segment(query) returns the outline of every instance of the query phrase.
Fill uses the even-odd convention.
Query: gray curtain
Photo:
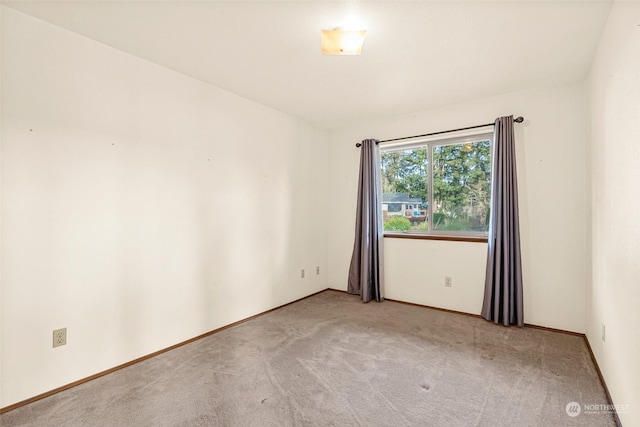
[[[488,252],[484,299],[482,311],[482,315],[485,319],[508,326],[514,324],[523,327],[523,291],[520,244],[518,201],[513,116],[496,118],[494,129],[494,147],[491,208],[488,244]]]
[[[348,279],[348,293],[360,295],[364,303],[372,300],[383,301],[383,271],[382,262],[383,234],[381,204],[381,187],[379,150],[377,144],[378,140],[369,139],[362,141],[361,150],[356,221],[356,228],[354,244]]]

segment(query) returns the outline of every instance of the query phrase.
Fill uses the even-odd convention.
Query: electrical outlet
[[[301,271],[300,277],[303,278],[305,277],[305,271],[303,268]]]
[[[448,276],[445,276],[445,287],[452,287],[452,277]]]
[[[320,273],[320,268],[318,265],[316,268],[316,275],[319,275]]]
[[[601,326],[601,338],[604,343],[605,341],[605,326],[603,323]]]
[[[53,348],[61,346],[66,345],[67,341],[67,329],[65,328],[61,328],[63,329],[58,329],[53,331]]]

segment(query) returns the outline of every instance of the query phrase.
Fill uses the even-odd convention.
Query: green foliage
[[[469,143],[434,146],[432,155],[433,215],[434,229],[445,230],[487,230],[490,204],[491,147],[490,140],[482,140]],[[423,148],[401,151],[383,152],[381,157],[382,184],[384,193],[405,193],[411,198],[420,198],[425,204],[428,200],[428,148]],[[410,228],[417,229],[418,225]]]
[[[434,213],[433,216],[433,221],[434,229],[438,230],[439,229],[444,226],[446,218],[446,215],[443,213]]]
[[[438,230],[448,231],[452,231],[469,230],[473,229],[471,226],[468,218],[447,218],[441,226],[437,227],[433,227]]]
[[[387,220],[384,224],[384,230],[391,231],[408,231],[411,225],[410,220],[404,217],[400,216],[394,216]]]
[[[412,150],[388,152],[383,153],[381,157],[382,185],[383,193],[403,193],[407,194],[409,198],[419,198],[424,201],[428,200],[428,194],[426,177],[428,170],[428,153],[426,148]]]
[[[424,222],[419,222],[418,224],[414,225],[411,226],[410,230],[415,231],[427,231],[428,229],[428,222],[426,221],[422,221]]]
[[[439,213],[446,213],[447,220],[442,229],[453,230],[485,229],[487,215],[490,205],[490,190],[491,156],[489,141],[480,141],[472,143],[438,146],[433,149],[433,170],[434,204]]]

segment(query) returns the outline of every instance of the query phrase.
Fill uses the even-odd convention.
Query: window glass
[[[428,192],[428,151],[426,147],[406,150],[381,152],[381,166],[383,195],[382,199],[383,207],[383,217],[384,229],[390,231],[413,231],[428,230],[427,214]]]
[[[491,143],[487,140],[459,144],[443,145],[433,147],[433,229],[451,231],[473,231],[484,232],[488,231],[491,189],[490,185],[491,167]]]
[[[384,231],[391,232],[439,234],[485,235],[488,231],[491,190],[491,157],[492,135],[486,133],[478,136],[431,140],[427,142],[412,141],[406,146],[381,147],[382,205]]]

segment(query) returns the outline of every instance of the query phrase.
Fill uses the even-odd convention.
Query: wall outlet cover
[[[67,330],[66,328],[62,328],[53,331],[53,348],[61,346],[66,345],[67,341]]]

